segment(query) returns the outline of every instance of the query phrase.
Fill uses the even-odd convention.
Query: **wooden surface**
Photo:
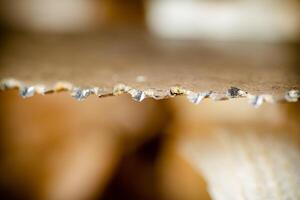
[[[105,32],[92,34],[56,36],[52,35],[36,35],[8,34],[2,38],[0,53],[0,79],[13,78],[23,82],[28,85],[43,84],[50,87],[59,81],[67,81],[77,87],[103,87],[111,90],[116,85],[121,83],[137,89],[154,89],[164,93],[169,92],[170,87],[179,86],[196,92],[211,91],[225,93],[229,87],[234,86],[255,95],[264,94],[270,94],[276,96],[283,96],[287,91],[300,88],[299,63],[299,46],[243,43],[226,43],[216,42],[212,43],[188,41],[170,41],[160,40],[138,31],[124,32],[109,32]],[[143,77],[142,81],[138,81],[138,77]]]

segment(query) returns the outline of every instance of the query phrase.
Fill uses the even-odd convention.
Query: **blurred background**
[[[293,193],[299,183],[299,134],[300,107],[299,103],[283,104],[268,104],[254,110],[245,100],[234,99],[226,102],[214,102],[206,99],[200,106],[192,105],[183,97],[159,101],[147,99],[141,103],[135,102],[127,95],[99,99],[93,96],[82,102],[77,102],[65,93],[57,93],[44,96],[38,95],[28,99],[21,99],[16,90],[0,92],[0,199],[47,199],[51,200],[120,199],[153,199],[172,200],[221,199],[214,194],[223,194],[221,190],[213,190],[215,181],[229,187],[224,189],[230,194],[238,194],[249,189],[248,180],[235,177],[236,172],[253,177],[241,162],[231,158],[226,160],[229,154],[239,157],[235,152],[241,152],[256,158],[257,142],[262,152],[268,152],[268,156],[264,157],[270,164],[257,174],[254,181],[258,186],[248,193],[258,193],[258,188],[267,200],[271,191],[276,191],[276,185],[272,188],[261,189],[266,185],[264,181],[273,178],[261,176],[267,171],[274,170],[284,181],[286,176],[292,181],[287,183],[288,193],[296,200],[298,196]],[[108,30],[116,31],[143,32],[158,40],[217,42],[297,46],[300,40],[300,1],[294,0],[135,0],[0,0],[0,22],[2,41],[11,34],[30,35],[47,35],[98,34]],[[299,61],[299,50],[287,53]],[[289,170],[287,175],[282,173],[286,169],[280,168],[289,162]],[[245,162],[247,166],[256,166],[257,160],[253,159],[251,163]],[[246,144],[249,134],[257,137]],[[278,153],[282,152],[282,157],[275,157]],[[223,157],[227,162],[218,162]],[[198,150],[199,146],[206,147]]]
[[[188,40],[195,39],[210,40],[233,41],[287,42],[299,42],[300,18],[299,14],[300,4],[298,0],[224,0],[216,0],[212,1],[204,0],[114,0],[29,0],[22,1],[14,0],[1,0],[1,24],[3,29],[31,32],[53,32],[57,33],[76,32],[83,32],[114,28],[125,29],[142,28],[149,31],[159,37],[170,39]]]

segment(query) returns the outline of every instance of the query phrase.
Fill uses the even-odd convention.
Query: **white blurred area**
[[[147,2],[147,21],[151,31],[160,37],[170,39],[203,39],[225,41],[255,41],[278,42],[278,41],[289,42],[299,41],[300,29],[300,8],[299,1],[289,0],[282,1],[278,0],[224,0],[220,1],[198,0],[151,0]]]

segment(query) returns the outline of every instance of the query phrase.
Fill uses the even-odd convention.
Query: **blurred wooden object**
[[[229,128],[219,127],[219,130],[208,132],[211,135],[206,138],[199,137],[189,139],[183,144],[182,151],[186,157],[204,176],[207,181],[209,192],[214,200],[241,199],[260,199],[258,200],[271,199],[277,200],[288,199],[297,200],[300,196],[298,188],[300,181],[299,169],[300,163],[299,135],[295,138],[289,130],[276,130],[257,127],[245,126],[240,129],[236,127]]]
[[[28,0],[24,1],[12,0],[0,0],[0,26],[2,24],[6,29],[29,32],[50,33],[60,34],[65,33],[92,32],[100,29],[107,28],[123,27],[138,28],[144,27],[144,12],[143,1],[139,0],[75,0]]]
[[[60,33],[77,32],[82,32],[94,30],[102,26],[106,18],[105,4],[100,1],[94,0],[53,0],[49,1],[45,0],[28,0],[24,1],[12,0],[1,0],[1,15],[3,24],[6,28],[19,31],[32,32]]]
[[[2,197],[13,198],[39,199],[68,200],[93,199],[101,195],[111,177],[123,154],[135,149],[137,145],[156,133],[160,123],[164,123],[164,115],[156,102],[149,100],[142,104],[135,103],[127,96],[112,98],[99,99],[95,97],[83,102],[78,102],[65,93],[43,96],[37,96],[25,100],[19,97],[15,91],[0,93],[1,114],[0,119],[1,154],[0,165],[0,192]]]
[[[178,134],[177,145],[178,150],[204,177],[207,182],[210,195],[215,200],[240,199],[291,199],[295,200],[300,198],[298,187],[300,183],[300,175],[299,171],[300,163],[300,150],[299,103],[295,104],[277,104],[265,105],[257,109],[252,109],[244,100],[233,100],[225,102],[213,102],[207,101],[197,107],[192,105],[185,101],[174,101],[176,110],[177,119],[172,131]]]
[[[195,170],[190,164],[178,151],[177,136],[173,132],[168,134],[165,141],[160,155],[157,164],[157,185],[159,189],[159,193],[162,200],[209,200],[210,198],[207,190],[207,186],[205,181],[203,177],[199,171]]]

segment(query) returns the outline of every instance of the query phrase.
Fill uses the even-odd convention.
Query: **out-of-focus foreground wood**
[[[122,197],[133,199],[160,199],[164,200],[197,199],[210,199],[210,195],[214,200],[251,198],[264,199],[299,199],[298,187],[300,178],[298,170],[300,165],[299,103],[281,104],[266,104],[256,109],[251,106],[243,99],[235,99],[220,102],[205,100],[199,105],[190,104],[186,98],[177,97],[173,99],[158,101],[148,99],[141,103],[134,102],[129,96],[124,95],[117,97],[98,98],[92,97],[82,102],[77,102],[65,93],[61,93],[24,99],[18,96],[14,91],[0,93],[1,116],[0,121],[1,144],[0,159],[0,180],[1,196],[11,199],[19,199],[25,197],[29,199],[118,199]]]
[[[1,138],[0,177],[1,196],[10,199],[79,199],[93,199],[103,192],[122,156],[128,152],[133,151],[138,145],[158,132],[159,128],[165,121],[163,111],[155,101],[148,100],[143,104],[138,104],[134,102],[127,96],[103,99],[92,98],[84,102],[78,102],[65,93],[43,96],[36,96],[30,99],[21,99],[15,91],[0,93],[0,104],[1,108],[0,125]]]
[[[234,100],[223,102],[205,102],[201,105],[197,107],[182,101],[175,101],[176,117],[175,124],[170,131],[178,133],[177,142],[177,146],[178,150],[204,177],[207,182],[210,195],[215,200],[240,199],[291,199],[296,200],[300,198],[300,194],[298,189],[300,182],[300,175],[299,171],[300,163],[300,149],[299,104],[269,104],[257,109],[253,109],[242,100]]]

